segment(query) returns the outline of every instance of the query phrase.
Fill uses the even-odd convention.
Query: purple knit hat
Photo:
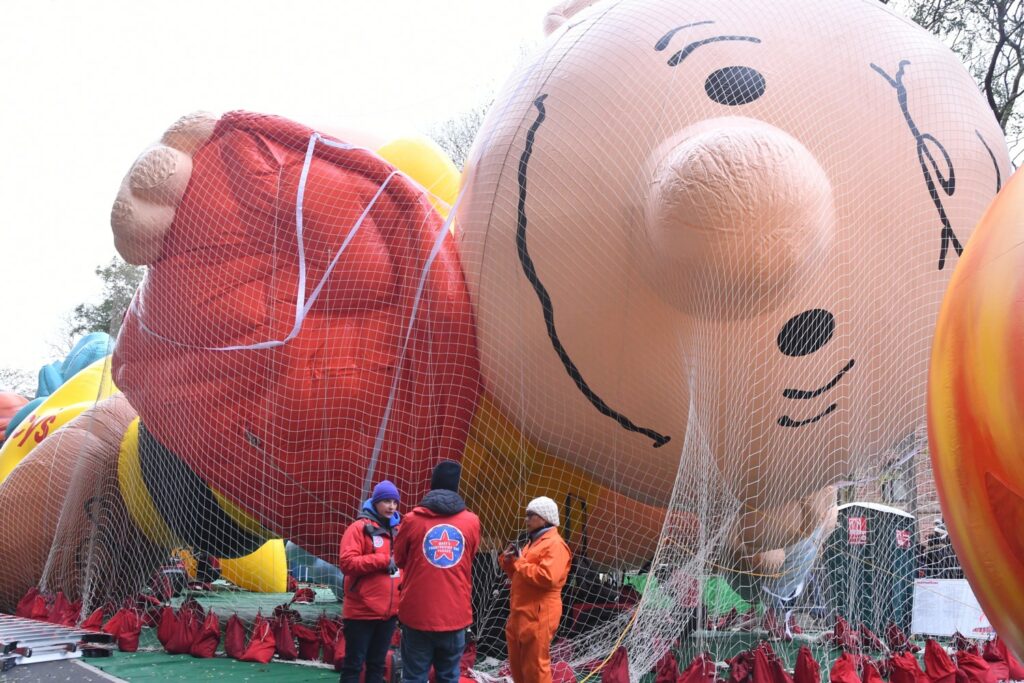
[[[390,480],[383,480],[375,486],[372,492],[371,503],[375,504],[383,500],[394,500],[400,503],[400,496],[397,488]]]

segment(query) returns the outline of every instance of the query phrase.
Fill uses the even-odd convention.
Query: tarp
[[[733,590],[724,578],[717,576],[711,576],[705,581],[702,598],[707,614],[715,617],[723,615],[734,609],[740,614],[744,614],[750,611],[750,603],[743,599],[737,592]]]

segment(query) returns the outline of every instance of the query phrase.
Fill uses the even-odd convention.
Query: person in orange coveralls
[[[571,552],[558,532],[559,516],[557,504],[550,498],[542,496],[528,503],[526,520],[530,539],[521,551],[515,544],[510,544],[501,555],[501,566],[511,579],[511,596],[510,613],[506,626],[509,660],[513,678],[516,683],[549,683],[552,679],[550,663],[550,645],[559,623],[562,611],[561,590],[566,583],[571,563]]]

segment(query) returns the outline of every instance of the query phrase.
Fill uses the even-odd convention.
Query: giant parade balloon
[[[125,180],[111,216],[117,246],[128,262],[148,265],[147,275],[128,312],[114,351],[114,377],[140,415],[138,456],[140,484],[171,531],[190,545],[225,558],[252,552],[273,532],[322,557],[333,557],[344,525],[374,481],[390,477],[413,499],[424,492],[434,462],[461,456],[479,385],[473,316],[452,236],[426,189],[369,150],[278,117],[237,112],[220,117],[187,116],[137,160]],[[408,156],[402,149],[388,148],[390,157]]]
[[[477,319],[483,382],[495,410],[534,452],[528,458],[547,486],[574,499],[589,493],[590,551],[607,558],[649,559],[661,537],[700,534],[710,542],[740,537],[749,552],[781,547],[829,524],[831,484],[876,475],[903,443],[923,432],[928,354],[938,303],[974,225],[1010,168],[1001,129],[957,56],[927,33],[880,3],[808,0],[784,3],[640,0],[621,2],[568,2],[549,15],[550,38],[511,78],[490,109],[465,170],[455,232]],[[480,487],[502,480],[482,465]],[[701,524],[678,522],[699,511]]]
[[[944,517],[956,554],[988,620],[1018,654],[1024,653],[1024,409],[1024,177],[1018,171],[1000,193],[977,226],[945,296],[936,329],[929,383],[929,432],[932,461]]]

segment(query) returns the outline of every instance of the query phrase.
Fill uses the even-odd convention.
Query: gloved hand
[[[386,568],[387,572],[390,576],[394,576],[398,572],[398,568],[393,558],[391,558]]]

